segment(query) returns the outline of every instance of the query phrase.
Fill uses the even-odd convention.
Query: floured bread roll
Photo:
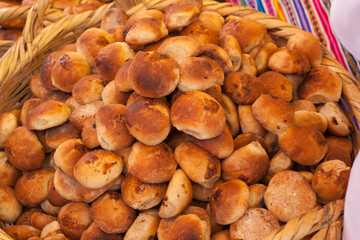
[[[293,90],[292,85],[287,79],[286,77],[279,73],[273,71],[269,71],[262,74],[258,77],[261,81],[264,86],[264,93],[278,97],[281,97],[290,102],[292,99],[292,94]]]
[[[271,70],[277,71],[283,74],[304,74],[308,72],[309,72],[311,66],[310,65],[309,61],[305,55],[301,52],[299,52],[295,50],[290,50],[283,48],[281,48],[270,57],[268,65]]]
[[[200,13],[200,11],[198,7],[192,4],[187,3],[184,3],[180,4],[170,4],[166,9],[164,15],[164,22],[168,30],[171,31],[185,27],[191,23],[193,19],[195,19]]]

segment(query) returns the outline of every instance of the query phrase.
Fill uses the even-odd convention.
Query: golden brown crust
[[[6,223],[10,224],[15,222],[17,218],[21,215],[22,210],[22,206],[18,201],[15,196],[14,190],[11,188],[7,186],[0,186],[0,219]]]
[[[264,201],[263,199],[267,186],[266,186],[262,184],[254,184],[249,186],[249,201],[248,208],[252,208],[256,207],[260,208],[261,207],[265,207]]]
[[[219,84],[222,85],[224,80],[224,73],[220,65],[215,61],[210,58],[206,57],[190,57],[183,59],[180,63],[180,76],[178,88],[179,89],[184,92],[205,90],[211,87],[215,84]]]
[[[303,165],[310,166],[318,163],[325,155],[328,149],[325,137],[317,130],[311,128],[294,126],[296,127],[289,127],[286,131],[279,135],[279,144],[282,150],[294,161]]]
[[[17,120],[16,116],[13,113],[7,112],[0,114],[0,148],[4,148],[7,140],[11,134],[18,126]]]
[[[248,54],[242,54],[242,65],[240,69],[239,68],[239,72],[247,73],[248,74],[255,77],[256,75],[257,77],[257,69],[256,64],[252,56]]]
[[[179,62],[184,59],[188,57],[194,57],[202,53],[202,43],[197,39],[192,37],[186,36],[176,36],[174,37],[170,37],[163,41],[157,50],[158,52],[170,55],[171,56],[177,61]]]
[[[54,170],[49,168],[47,169],[43,169],[32,172],[29,172],[21,176],[18,180],[14,188],[16,197],[19,202],[23,205],[29,207],[33,207],[39,204],[47,198],[48,188],[49,183],[54,174]]]
[[[284,74],[303,74],[309,72],[311,66],[310,65],[309,61],[306,56],[302,53],[294,50],[289,50],[284,48],[280,48],[277,52],[273,53],[269,60],[268,65],[269,68],[275,71],[277,71]]]
[[[7,141],[5,145],[5,152],[7,157],[12,165],[19,169],[23,171],[32,171],[38,169],[43,165],[45,157],[44,150],[35,133],[27,129],[26,127],[20,126],[13,131]]]
[[[272,54],[276,52],[278,49],[277,45],[272,42],[268,42],[263,46],[254,59],[258,73],[262,73],[268,70],[268,63],[270,58]]]
[[[220,184],[224,183],[224,179],[220,178],[214,183],[213,187],[209,188],[207,188],[197,183],[193,182],[192,181],[193,196],[195,200],[203,201],[204,202],[208,202],[210,199],[214,191]]]
[[[127,231],[136,217],[136,211],[126,205],[123,201],[120,193],[112,191],[106,193],[92,203],[91,208],[91,215],[95,222],[104,232],[109,233],[122,233]]]
[[[247,185],[243,181],[237,180],[232,180],[219,185],[218,187],[214,192],[210,200],[210,209],[211,215],[215,222],[220,224],[225,225],[233,223],[239,219],[245,212],[248,206],[249,196],[249,190]]]
[[[307,212],[317,206],[317,200],[316,195],[310,185],[305,178],[300,173],[288,170],[289,171],[284,171],[277,174],[272,178],[265,193],[264,199],[266,206],[271,213],[277,217],[279,221],[287,222],[291,219],[300,215]]]
[[[162,101],[157,99],[153,99],[139,98],[131,104],[128,108],[126,112],[125,119],[125,123],[127,128],[131,134],[133,136],[139,141],[145,144],[150,145],[155,145],[159,144],[166,139],[171,129],[169,108]]]
[[[262,74],[258,77],[261,81],[264,86],[264,94],[267,94],[272,95],[277,97],[281,97],[290,102],[292,99],[292,91],[293,93],[292,85],[287,79],[286,77],[279,73],[273,71],[269,71]]]
[[[86,121],[82,130],[81,135],[82,140],[85,146],[91,149],[100,146],[100,144],[98,140],[97,131],[96,127],[97,128],[95,116],[93,116],[88,120]]]
[[[235,103],[240,104],[252,104],[256,99],[262,95],[264,90],[261,81],[257,78],[246,73],[238,72],[234,72],[227,75],[224,82],[224,88],[225,92]]]
[[[204,44],[203,48],[203,52],[202,55],[206,56],[212,59],[218,63],[222,68],[225,74],[229,73],[233,71],[233,65],[231,60],[229,56],[225,50],[217,45],[209,43],[210,44]]]
[[[6,158],[5,152],[0,152],[0,185],[12,187],[16,184],[18,178],[21,176],[22,172],[16,168],[9,162],[7,156]]]
[[[301,110],[305,110],[315,112],[317,111],[315,105],[311,102],[307,100],[305,100],[299,99],[301,100],[296,100],[291,102],[291,106],[292,106],[295,112]]]
[[[89,227],[93,220],[91,219],[89,206],[85,203],[75,202],[71,202],[62,207],[58,215],[58,221],[60,225],[62,231],[67,237],[71,239],[75,239],[79,240],[84,231]]]
[[[47,199],[51,205],[61,207],[65,205],[70,202],[70,201],[62,197],[56,190],[54,184],[54,177],[50,180],[49,184],[49,188],[48,192]]]
[[[77,129],[82,130],[85,124],[85,122],[95,115],[100,108],[104,105],[103,101],[96,101],[89,104],[82,105],[77,108],[71,113],[70,117],[70,121]]]
[[[222,93],[220,103],[223,108],[225,112],[226,123],[233,137],[234,137],[239,133],[240,129],[239,119],[238,110],[236,105],[227,95],[223,94]]]
[[[102,92],[102,99],[105,105],[106,104],[119,104],[126,105],[128,99],[130,95],[130,93],[124,92],[119,91],[116,87],[116,85],[115,81],[110,81],[105,87]]]
[[[143,52],[139,51],[135,56],[129,68],[128,76],[128,80],[131,88],[135,90],[135,92],[144,97],[157,98],[170,94],[176,87],[178,83],[179,79],[179,73],[180,71],[178,63],[170,56],[166,54],[162,54],[157,52]]]
[[[199,217],[194,214],[186,214],[188,215],[183,215],[176,218],[176,219],[172,225],[169,232],[169,240],[203,240],[207,239],[206,236],[206,226],[205,222],[200,219]]]
[[[78,103],[83,104],[87,104],[102,99],[102,92],[106,86],[107,82],[98,75],[88,75],[83,78],[77,82],[74,86],[72,90],[72,95],[73,97]]]
[[[218,39],[217,32],[214,30],[206,26],[207,25],[200,20],[201,19],[196,19],[188,26],[181,31],[180,35],[183,36],[187,36],[192,37],[197,39],[203,44],[211,43],[216,44],[218,44]]]
[[[268,151],[267,147],[265,143],[264,138],[258,135],[249,133],[248,134],[244,133],[245,134],[239,134],[234,140],[234,150],[236,150],[247,145],[252,142],[257,141],[259,142],[264,149]]]
[[[327,119],[328,123],[328,131],[332,134],[336,135],[337,136],[346,136],[350,135],[353,130],[353,127],[351,123],[349,118],[347,117],[343,111],[336,103],[332,102],[329,102],[324,105],[319,107],[320,108],[319,112]]]
[[[36,228],[41,230],[48,224],[54,221],[56,221],[56,218],[52,216],[42,213],[34,213],[31,218],[31,225]]]
[[[40,73],[36,73],[38,74],[34,74],[31,76],[30,85],[30,89],[32,94],[36,97],[41,98],[50,91],[50,90],[45,87],[41,81],[40,77]]]
[[[269,165],[269,158],[265,150],[258,141],[256,141],[249,144],[234,151],[229,157],[222,161],[222,177],[226,180],[239,179],[250,185],[255,183],[259,181],[264,177],[267,172]]]
[[[103,16],[101,21],[101,25],[100,28],[106,31],[108,31],[108,30],[125,24],[128,19],[128,18],[126,14],[122,9],[118,8],[110,8]]]
[[[228,18],[226,24],[222,28],[219,33],[220,37],[226,35],[231,35],[235,37],[238,41],[240,45],[243,52],[248,53],[254,48],[258,46],[265,37],[266,35],[266,28],[262,25],[251,19],[235,17],[230,17],[232,18]]]
[[[215,100],[221,104],[221,101],[222,89],[220,84],[214,84],[213,86],[209,88],[202,92],[204,92],[208,94],[215,99],[217,99]]]
[[[37,212],[42,213],[43,211],[39,208],[30,208],[29,210],[25,210],[19,217],[16,221],[15,225],[26,225],[31,226],[31,216],[35,213]]]
[[[41,232],[40,230],[35,228],[31,226],[21,225],[11,225],[9,226],[5,226],[3,230],[11,237],[14,239],[19,240],[26,240],[31,237],[38,236],[40,236]]]
[[[151,209],[140,213],[126,233],[124,237],[124,240],[129,240],[148,239],[155,239],[156,234],[157,236],[157,231],[160,220],[160,218],[156,209]]]
[[[216,11],[202,11],[198,17],[201,22],[205,24],[206,27],[213,30],[217,33],[219,32],[223,25],[225,21],[223,17]]]
[[[229,230],[225,230],[218,232],[214,234],[211,236],[211,240],[230,240],[230,237]]]
[[[306,78],[302,81],[298,87],[297,91],[300,98],[308,100],[316,104],[330,102],[338,102],[341,96],[342,90],[342,82],[339,76],[334,72],[330,69],[324,66],[314,66],[310,71]]]
[[[238,109],[239,119],[241,130],[243,134],[247,134],[247,133],[259,135],[259,136],[264,137],[266,132],[262,125],[257,121],[252,112],[252,106],[250,105],[238,105]]]
[[[173,104],[170,110],[170,114],[171,120],[172,125],[180,131],[182,131],[199,139],[208,139],[213,138],[221,134],[224,128],[226,123],[224,110],[218,102],[207,94],[199,91],[192,91],[181,95]]]
[[[176,169],[177,164],[174,158],[173,153],[171,149],[168,145],[164,143],[154,146],[148,146],[143,144],[139,142],[133,143],[131,154],[130,152],[128,163],[128,170],[132,175],[138,179],[143,182],[150,183],[161,183],[169,181],[171,177],[174,173]]]
[[[220,36],[219,41],[220,45],[227,53],[231,60],[233,67],[233,71],[236,72],[240,69],[242,62],[242,53],[241,48],[236,38],[231,35],[223,35],[225,36]]]
[[[31,98],[27,100],[26,100],[23,105],[20,116],[21,125],[26,126],[27,126],[28,119],[31,112],[34,109],[41,104],[41,99],[39,98]]]
[[[45,134],[45,138],[46,146],[47,144],[50,148],[55,149],[59,147],[59,145],[68,140],[71,139],[80,137],[80,132],[70,121],[59,126],[52,128],[46,130]]]
[[[310,127],[315,129],[323,133],[327,130],[328,124],[327,120],[322,114],[315,112],[304,110],[300,110],[295,112],[295,125],[297,126]]]
[[[196,6],[193,4],[187,3],[183,3],[181,4],[170,4],[166,9],[164,15],[164,22],[168,30],[171,31],[178,29],[180,29],[189,25],[200,13],[200,9]]]
[[[122,92],[128,92],[132,90],[132,88],[129,83],[128,76],[128,74],[129,68],[132,62],[131,58],[130,60],[126,61],[116,74],[114,79],[115,85],[118,90]]]
[[[348,167],[351,167],[352,163],[351,152],[352,154],[353,145],[352,141],[349,138],[345,137],[327,136],[328,151],[325,157],[325,160],[333,160],[335,159],[343,161]]]
[[[99,239],[106,240],[123,240],[123,238],[121,235],[117,234],[110,234],[103,231],[100,229],[94,221],[83,233],[80,240],[95,240]]]

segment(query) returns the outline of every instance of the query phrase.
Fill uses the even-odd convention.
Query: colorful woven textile
[[[226,0],[229,2],[239,5],[243,5],[252,7],[258,10],[277,17],[306,31],[311,32],[331,51],[338,61],[360,81],[360,62],[355,59],[342,45],[335,36],[331,29],[329,21],[329,12],[331,5],[331,0]]]

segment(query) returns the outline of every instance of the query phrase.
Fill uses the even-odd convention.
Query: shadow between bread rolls
[[[319,41],[311,34],[298,32],[285,43],[271,37],[263,24],[251,19],[237,16],[222,17],[220,13],[203,8],[201,0],[175,0],[162,10],[154,9],[141,11],[128,16],[120,9],[112,8],[105,14],[99,28],[91,28],[84,31],[74,43],[48,55],[37,74],[32,76],[30,89],[35,97],[26,100],[21,110],[0,114],[0,221],[16,225],[3,227],[13,239],[80,240],[102,239],[217,240],[258,240],[292,219],[326,203],[344,198],[353,158],[352,151],[354,143],[350,137],[354,130],[352,122],[338,104],[342,91],[341,78],[326,66],[320,66],[322,55]]]

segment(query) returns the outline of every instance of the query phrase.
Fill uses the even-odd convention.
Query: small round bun
[[[246,73],[250,75],[251,76],[257,76],[257,67],[253,57],[249,54],[242,54],[242,65],[239,71],[240,72]]]
[[[120,193],[112,191],[106,193],[92,203],[91,208],[91,215],[95,222],[104,232],[109,233],[123,233],[127,231],[136,217],[136,211],[126,205],[123,201]]]
[[[219,36],[221,37],[225,35],[231,35],[237,39],[243,52],[248,53],[253,49],[259,45],[266,35],[266,28],[261,24],[251,19],[245,18],[233,17],[228,18],[226,23],[219,32]]]
[[[193,91],[184,94],[179,97],[173,104],[170,110],[171,123],[175,128],[199,139],[208,139],[216,137],[221,134],[225,126],[226,121],[225,117],[225,113],[222,107],[215,99],[211,97],[207,94],[199,91]]]
[[[224,225],[231,224],[238,220],[245,212],[247,210],[249,198],[249,190],[247,185],[243,181],[239,180],[232,180],[219,185],[211,197],[210,202],[210,210],[212,218],[214,219],[216,223]]]
[[[28,118],[27,123],[27,127],[34,130],[43,130],[54,127],[58,126],[68,121],[70,116],[71,112],[70,108],[65,104],[61,102],[52,100],[49,100],[42,103],[32,110]]]
[[[287,154],[282,151],[280,151],[274,156],[273,156],[269,163],[269,168],[266,175],[263,179],[262,182],[268,184],[272,177],[278,173],[287,170],[291,170],[293,167],[293,162]]]
[[[13,239],[25,240],[31,238],[31,237],[40,236],[41,232],[40,230],[35,228],[35,227],[23,225],[8,225],[10,226],[5,226],[3,230],[8,235]]]
[[[83,233],[80,240],[95,240],[99,239],[110,240],[123,240],[123,238],[121,235],[117,234],[110,234],[103,231],[99,227],[94,221]],[[118,9],[116,8],[111,8],[114,9]]]
[[[306,55],[309,61],[312,66],[320,65],[321,64],[323,52],[322,52],[320,43],[318,39],[312,34],[308,32],[304,31],[298,31],[298,32],[290,37],[287,43],[287,48],[293,50],[295,50],[301,52]]]
[[[62,232],[70,239],[76,239],[80,240],[81,236],[85,230],[89,227],[93,220],[92,219],[90,213],[90,209],[87,203],[71,202],[62,207],[58,215],[58,221],[60,225]]]
[[[45,139],[46,145],[53,149],[57,149],[62,143],[70,139],[77,138],[81,137],[80,136],[80,131],[70,122],[68,122],[53,128],[47,129],[45,133]]]
[[[240,130],[239,117],[238,110],[236,105],[227,95],[223,94],[222,93],[220,103],[223,108],[225,112],[226,123],[233,137],[237,136]]]
[[[126,233],[124,237],[125,240],[151,239],[156,237],[155,236],[157,235],[157,230],[159,225],[160,219],[158,215],[158,211],[155,209],[149,209],[151,210],[144,211],[140,213]]]
[[[4,221],[6,223],[14,223],[18,218],[21,214],[22,210],[22,206],[18,201],[15,196],[14,190],[11,188],[7,186],[0,186],[0,220]]]
[[[139,141],[147,145],[155,145],[159,144],[165,140],[169,133],[171,129],[170,119],[170,115],[168,106],[161,101],[157,99],[139,98],[132,103],[128,108],[125,115],[125,124],[131,135],[135,137]]]
[[[215,99],[218,103],[221,103],[222,88],[220,84],[214,84],[213,86],[209,88],[202,92],[208,93],[207,94],[209,95]]]
[[[286,77],[281,74],[277,72],[271,71],[269,71],[262,74],[258,77],[261,81],[264,86],[264,93],[278,97],[281,97],[290,102],[292,99],[292,91],[293,93],[292,85],[287,79]]]
[[[112,36],[107,32],[98,28],[89,28],[81,34],[79,38],[77,39],[76,46],[77,52],[83,55],[88,63],[92,66],[95,66],[95,59],[96,55],[101,49],[110,44],[114,42],[114,40]]]
[[[81,54],[74,52],[67,52],[62,55],[59,58],[56,62],[51,71],[51,76],[52,84],[56,87],[62,91],[71,93],[74,86],[76,82],[77,82],[84,77],[91,74],[91,66],[87,63],[85,59]]]
[[[268,70],[268,63],[271,56],[274,53],[278,50],[278,46],[274,43],[272,42],[268,42],[262,47],[254,59],[258,73],[263,73]]]
[[[37,212],[42,213],[43,211],[39,208],[31,208],[28,210],[24,210],[20,216],[17,219],[15,223],[17,225],[26,225],[30,226],[31,224],[31,218],[33,214]]]
[[[54,184],[54,177],[50,180],[49,184],[49,188],[48,193],[47,200],[49,203],[50,204],[56,207],[61,207],[69,203],[69,200],[66,199],[61,196],[56,190]]]
[[[16,168],[9,162],[7,157],[6,156],[5,152],[0,152],[0,185],[5,186],[13,187],[16,183],[18,178],[21,176],[22,172]]]
[[[240,148],[232,153],[229,157],[222,161],[222,177],[226,180],[239,179],[250,185],[255,183],[259,181],[266,175],[269,165],[269,158],[265,150],[258,141],[254,141],[245,146]]]
[[[167,186],[165,183],[159,184],[150,184],[141,182],[130,174],[127,174],[122,185],[121,190],[123,201],[129,206],[134,209],[137,209],[142,211],[148,209],[152,208],[159,204],[162,201],[166,191]]]
[[[186,3],[182,3],[184,4],[170,4],[166,9],[164,15],[164,22],[168,30],[171,31],[178,29],[180,29],[187,26],[199,15],[200,11],[200,9],[196,6],[192,4]]]
[[[214,183],[213,187],[209,188],[207,188],[197,183],[193,182],[192,181],[193,196],[195,200],[203,201],[208,202],[210,199],[212,195],[215,190],[220,184],[224,183],[224,179],[220,178]]]
[[[264,88],[260,80],[257,78],[246,73],[240,72],[234,72],[227,75],[224,82],[224,88],[225,92],[235,103],[240,104],[252,104],[259,97],[263,94]]]
[[[309,211],[317,206],[317,200],[315,192],[305,178],[300,173],[293,171],[284,171],[275,175],[271,180],[265,193],[264,198],[265,203],[268,210],[280,221],[284,222],[288,222],[289,220]]]
[[[73,111],[70,116],[70,121],[78,130],[82,130],[84,126],[86,121],[93,117],[97,112],[104,104],[103,101],[96,101],[91,103],[83,105],[80,106]]]
[[[128,19],[127,15],[126,14],[122,9],[118,8],[110,8],[110,9],[106,11],[102,18],[100,28],[106,31],[113,28],[120,26],[125,24]]]
[[[213,187],[214,183],[220,178],[221,172],[221,167],[220,160],[216,157],[213,156],[208,152],[197,146],[191,142],[184,142],[175,149],[174,155],[175,159],[178,163],[181,168],[191,180],[205,187],[209,188]]]
[[[43,165],[45,158],[44,148],[38,139],[35,133],[29,130],[25,126],[20,126],[13,131],[6,142],[5,147],[5,153],[9,161],[13,165],[18,169],[24,171],[32,171],[38,169]]]
[[[43,230],[44,227],[48,224],[54,221],[56,221],[56,218],[52,216],[42,213],[34,213],[31,218],[31,225],[37,228],[38,229]]]
[[[176,36],[174,37],[170,37],[165,40],[159,47],[157,51],[164,54],[167,54],[175,59],[175,60],[179,62],[184,59],[188,57],[193,57],[197,56],[202,53],[202,43],[197,39],[192,37],[184,36]]]
[[[296,126],[309,127],[313,128],[323,133],[327,130],[328,126],[328,123],[326,118],[322,114],[315,112],[304,110],[300,110],[295,112],[295,124]]]
[[[196,19],[189,25],[181,31],[180,35],[183,36],[187,36],[195,38],[201,42],[203,44],[211,43],[216,44],[218,44],[218,37],[217,32],[213,29],[208,27],[206,23],[203,23],[200,19]]]
[[[328,148],[325,137],[317,130],[311,128],[294,126],[296,127],[289,127],[286,131],[279,135],[279,144],[282,150],[294,161],[300,164],[307,166],[311,166],[317,164],[324,157],[327,152]]]
[[[119,104],[108,104],[110,105],[105,105],[99,109],[95,116],[96,122],[96,126],[98,141],[101,147],[106,150],[113,151],[120,149],[125,148],[129,146],[133,143],[134,139],[131,135],[126,127],[125,122],[125,118],[127,110],[126,106]]]
[[[217,45],[213,44],[209,43],[211,44],[205,44],[203,47],[203,51],[202,55],[206,56],[212,59],[218,63],[226,74],[232,72],[233,70],[233,65],[231,60],[229,56],[225,50]]]
[[[96,150],[84,154],[76,164],[73,169],[74,177],[85,187],[91,189],[97,189],[105,186],[117,178],[121,174],[123,167],[123,163],[121,158],[115,154],[109,151],[103,150]]]
[[[323,115],[327,119],[328,123],[328,131],[332,134],[343,137],[350,135],[353,130],[353,127],[350,120],[345,114],[343,111],[336,103],[332,102],[329,102],[324,105],[320,107],[319,113]]]
[[[265,207],[265,205],[263,199],[267,186],[266,186],[262,184],[254,184],[249,186],[249,203],[248,207],[250,208],[261,207]]]
[[[135,56],[129,68],[128,76],[128,80],[131,88],[137,93],[142,96],[146,97],[155,98],[159,98],[167,95],[174,91],[178,84],[180,71],[179,66],[175,59],[168,55],[156,52],[145,52],[139,51]]]
[[[242,62],[242,53],[240,45],[236,38],[231,35],[224,35],[219,38],[219,42],[221,47],[225,50],[231,60],[233,67],[233,71],[236,72],[240,69]]]
[[[50,181],[54,174],[54,170],[49,168],[47,169],[43,169],[32,172],[28,172],[20,177],[17,182],[14,189],[15,191],[15,195],[18,201],[23,205],[29,207],[33,207],[39,204],[46,199],[49,187],[48,186]]]
[[[81,133],[81,137],[84,145],[88,148],[92,149],[97,147],[101,145],[100,144],[98,140],[97,129],[96,121],[95,116],[94,116],[85,122],[85,123]]]
[[[224,18],[216,11],[202,11],[198,17],[201,22],[205,24],[208,28],[213,30],[217,33],[218,33],[224,24],[225,22]]]
[[[238,116],[240,124],[240,127],[243,134],[254,134],[263,137],[265,136],[266,132],[264,128],[254,116],[252,110],[252,106],[250,105],[238,105]]]
[[[325,160],[340,160],[344,162],[347,166],[351,167],[352,163],[352,157],[351,157],[353,146],[351,139],[344,137],[329,136],[327,137],[328,151],[326,155]]]
[[[26,126],[27,126],[27,121],[28,123],[29,116],[32,110],[36,108],[36,107],[40,105],[41,101],[41,99],[39,98],[30,98],[24,102],[23,107],[22,106],[20,117],[21,125]]]
[[[323,66],[314,66],[310,71],[306,78],[302,81],[298,87],[297,91],[300,98],[308,100],[316,104],[330,102],[338,102],[341,96],[342,90],[342,82],[339,76],[333,71],[327,67]]]
[[[74,86],[72,90],[72,95],[73,97],[78,103],[83,104],[87,104],[92,102],[97,101],[102,99],[102,93],[107,83],[98,75],[88,75],[90,76],[86,76],[77,82]]]
[[[43,63],[40,68],[40,82],[43,87],[49,91],[53,90],[57,90],[57,88],[52,84],[51,75],[52,69],[59,57],[63,55],[66,51],[62,50],[58,51],[56,51],[48,55],[45,59]]]
[[[335,200],[344,198],[346,191],[350,173],[350,167],[347,167],[343,161],[337,160],[330,160],[322,163],[317,167],[312,180],[312,187],[316,193],[318,197],[319,202],[325,204]]]
[[[211,240],[230,240],[230,235],[229,230],[225,230],[218,232],[214,234],[211,236]]]
[[[117,89],[118,90],[122,92],[128,92],[133,90],[129,83],[128,76],[128,74],[129,68],[132,62],[131,58],[130,60],[126,61],[116,74],[114,79],[115,85]]]
[[[305,110],[315,112],[317,111],[315,105],[311,102],[307,100],[300,99],[291,102],[291,106],[292,106],[295,112],[301,110]]]
[[[109,80],[113,80],[120,67],[125,63],[127,59],[132,59],[134,56],[134,52],[127,43],[123,42],[117,42],[110,44],[100,50],[97,54],[95,60],[95,64],[96,70],[104,79]]]
[[[16,116],[13,113],[7,112],[0,114],[0,148],[4,148],[7,140],[11,134],[18,126],[17,120]]]
[[[116,87],[116,85],[115,81],[110,81],[105,87],[102,92],[102,99],[105,105],[110,104],[119,104],[126,105],[128,99],[130,95],[130,93],[124,92],[119,91]]]
[[[280,227],[280,225],[276,217],[272,213],[267,210],[263,208],[251,208],[246,211],[243,217],[234,223],[230,225],[230,239],[256,240],[260,240],[269,233],[276,229]]]
[[[224,73],[220,65],[215,61],[210,58],[206,57],[190,57],[183,59],[180,63],[180,78],[178,87],[181,91],[186,92],[200,90],[198,91],[205,90],[211,87],[216,83],[222,85],[224,80]]]
[[[252,106],[252,112],[254,116],[266,130],[277,135],[278,135],[285,131],[289,127],[293,126],[295,123],[294,111],[289,102],[282,98],[277,97],[270,95],[262,95],[256,100]]]
[[[164,143],[154,146],[148,146],[139,142],[133,144],[131,153],[130,153],[128,161],[128,171],[135,177],[141,181],[147,183],[163,183],[169,181],[172,176],[177,168],[177,164],[174,158],[173,153],[171,149],[168,145]]]
[[[258,135],[249,133],[251,134],[243,133],[245,134],[239,134],[234,140],[234,150],[236,150],[247,145],[252,142],[257,141],[258,141],[263,148],[268,151],[266,143],[264,138]]]
[[[206,232],[209,231],[209,230],[206,225],[205,221],[201,220],[199,217],[194,214],[189,214],[185,215],[182,215],[176,218],[176,219],[172,225],[169,232],[169,240],[178,240],[197,239],[202,240],[209,239],[205,236],[210,236],[210,232]]]
[[[268,65],[269,68],[275,71],[277,71],[283,74],[304,74],[308,72],[309,72],[311,66],[310,65],[309,61],[306,56],[301,52],[294,50],[289,50],[285,48],[281,48],[270,57]]]

